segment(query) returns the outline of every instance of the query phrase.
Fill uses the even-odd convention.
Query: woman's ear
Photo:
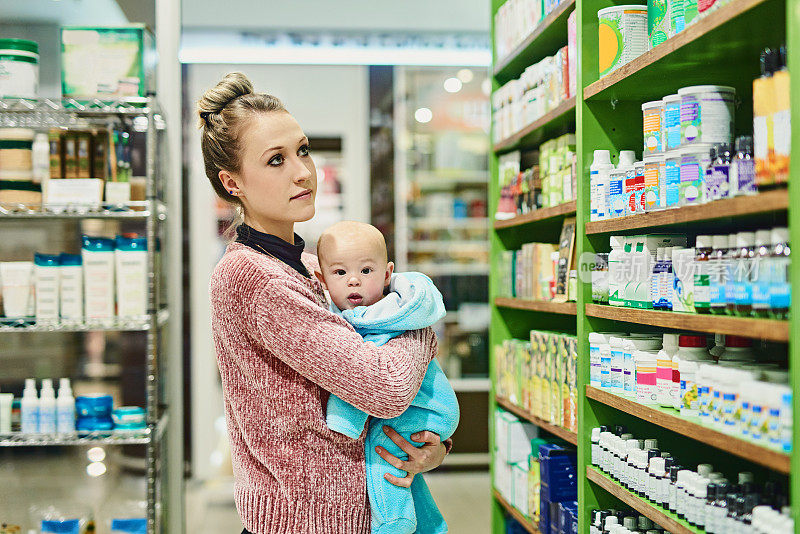
[[[241,191],[237,182],[235,178],[231,174],[231,173],[225,170],[219,170],[218,177],[222,185],[227,192],[233,196],[240,196]]]
[[[384,286],[387,287],[390,285],[391,281],[391,277],[393,273],[394,269],[394,263],[392,262],[388,262],[386,270],[385,277]]]
[[[323,276],[321,272],[319,271],[314,271],[314,275],[321,284],[326,291],[328,289]]]

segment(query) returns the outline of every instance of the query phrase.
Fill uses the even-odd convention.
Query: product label
[[[635,169],[627,172],[625,179],[625,215],[631,215],[637,213],[637,177]]]
[[[672,0],[670,3],[670,37],[674,36],[683,31],[685,26],[683,0]]]
[[[707,261],[695,261],[694,288],[694,305],[696,309],[708,309],[710,306],[710,281],[709,266]]]
[[[761,441],[764,437],[767,431],[767,421],[765,416],[766,412],[762,404],[754,403],[751,408],[750,427],[750,435],[753,440],[757,441]]]
[[[601,363],[600,350],[599,346],[590,346],[590,384],[595,387],[601,387]]]
[[[609,184],[609,199],[610,217],[622,217],[625,213],[624,188],[624,174],[618,173],[611,178]]]
[[[675,281],[675,277],[668,263],[659,274],[658,282],[659,286],[659,309],[668,310],[673,310],[673,289]]]
[[[769,288],[769,296],[770,308],[773,310],[788,310],[791,304],[791,287],[789,281],[789,277],[790,259],[785,257],[771,258],[770,263],[771,282]]]
[[[715,165],[709,167],[706,173],[706,177],[705,188],[707,201],[715,200],[729,197],[730,188],[729,173],[730,169],[728,165]]]
[[[80,521],[77,519],[72,519],[68,520],[42,520],[41,525],[41,530],[42,534],[80,534]]]
[[[661,142],[662,117],[660,107],[654,109],[650,109],[644,112],[643,123],[644,143],[643,154],[655,154],[662,151]]]
[[[707,383],[698,387],[698,400],[699,412],[698,414],[702,421],[710,421],[711,417],[710,409],[712,405],[711,398],[711,390]]]
[[[598,211],[600,199],[599,172],[594,170],[590,172],[590,220],[595,221],[599,220]]]
[[[634,367],[633,354],[626,350],[624,353],[623,374],[623,390],[626,395],[633,395],[636,389],[635,382]]]
[[[601,77],[638,57],[647,50],[647,13],[645,5],[645,9],[634,9],[605,13],[599,22],[599,73]]]
[[[668,38],[669,30],[668,7],[667,0],[648,0],[648,32],[650,49],[662,43]]]
[[[722,395],[721,403],[721,421],[724,432],[733,433],[738,422],[736,418],[736,410],[738,399],[738,394],[731,392],[727,392]]]
[[[697,204],[702,202],[703,182],[703,177],[704,171],[701,167],[696,157],[683,157],[681,161],[680,174],[680,202],[683,204]]]
[[[637,401],[646,404],[656,404],[658,401],[657,374],[657,369],[650,364],[639,364],[636,368],[636,395]]]
[[[681,106],[680,110],[681,118],[681,135],[683,143],[691,143],[698,139],[701,133],[700,100],[693,95],[686,95],[681,98]]]
[[[737,182],[736,186],[739,194],[755,193],[757,191],[755,177],[755,161],[752,159],[736,159],[733,163],[736,167]]]
[[[644,184],[644,211],[651,211],[660,208],[660,171],[661,165],[659,161],[654,163],[649,163],[645,165]]]
[[[683,0],[684,12],[684,26],[687,27],[693,23],[697,19],[698,13],[698,0]]]
[[[666,192],[665,203],[666,207],[678,206],[680,199],[680,183],[681,179],[680,168],[680,162],[676,159],[666,160],[665,167],[665,188]]]
[[[680,410],[682,415],[693,416],[697,416],[699,413],[697,385],[695,381],[682,375],[680,384],[681,406]]]
[[[753,262],[754,266],[752,276],[752,302],[753,310],[767,311],[770,306],[770,263],[769,259],[759,258]]]
[[[641,168],[636,171],[635,191],[636,213],[643,213],[645,210],[645,184],[644,167]]]
[[[709,261],[709,273],[710,277],[709,286],[709,299],[711,308],[725,308],[726,302],[725,289],[729,279],[729,272],[730,262],[726,260]]]

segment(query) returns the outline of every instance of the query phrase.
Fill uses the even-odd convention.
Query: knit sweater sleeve
[[[308,289],[296,282],[275,278],[269,280],[255,297],[256,332],[266,349],[303,376],[355,407],[373,416],[386,419],[398,416],[408,408],[419,389],[430,361],[435,356],[437,348],[435,336],[430,328],[408,332],[379,347],[362,339],[344,319],[319,306]]]

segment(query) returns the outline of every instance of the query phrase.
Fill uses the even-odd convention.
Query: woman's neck
[[[262,221],[246,216],[244,218],[245,224],[260,232],[273,235],[291,244],[294,244],[294,223],[279,223]]]

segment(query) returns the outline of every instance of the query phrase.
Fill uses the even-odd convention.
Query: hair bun
[[[221,112],[229,103],[239,97],[253,93],[253,86],[251,81],[242,72],[233,72],[227,74],[216,86],[206,91],[200,99],[197,104],[198,113],[201,120],[201,126],[209,124],[209,115]]]

